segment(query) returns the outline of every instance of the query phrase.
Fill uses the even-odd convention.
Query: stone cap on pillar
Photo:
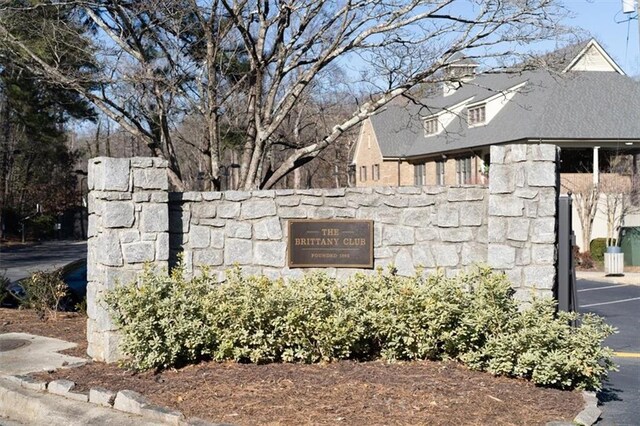
[[[100,191],[131,192],[135,189],[168,191],[168,177],[167,173],[168,161],[162,158],[140,157],[127,158],[98,157],[88,160],[88,184],[89,190]]]

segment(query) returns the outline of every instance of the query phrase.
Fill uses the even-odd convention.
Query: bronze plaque
[[[289,268],[316,267],[369,268],[373,268],[373,221],[367,220],[289,220],[288,231],[288,264]]]

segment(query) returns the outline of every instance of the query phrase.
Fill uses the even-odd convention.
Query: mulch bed
[[[469,370],[455,362],[433,362],[425,361],[389,364],[382,362],[345,362],[316,365],[282,364],[259,365],[206,362],[156,374],[149,372],[135,374],[112,365],[92,363],[82,367],[38,374],[42,380],[67,379],[76,382],[80,390],[98,386],[113,390],[130,389],[141,393],[154,403],[182,411],[186,416],[240,425],[249,424],[287,425],[294,424],[405,424],[462,424],[541,425],[553,420],[572,420],[584,405],[579,392],[567,392],[537,387],[526,381],[503,378]],[[84,344],[85,318],[78,316],[64,316],[56,321],[40,322],[32,312],[0,309],[0,332],[26,332],[60,338]]]
[[[69,355],[81,357],[86,357],[87,344],[86,339],[86,317],[77,313],[72,313],[58,312],[56,320],[42,321],[34,311],[30,310],[18,309],[0,308],[0,334],[18,332],[29,333],[48,337],[57,338],[71,342],[78,343],[77,347],[63,351],[61,352]]]

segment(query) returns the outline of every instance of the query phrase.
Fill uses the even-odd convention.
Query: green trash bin
[[[621,238],[621,247],[624,254],[624,262],[625,266],[640,266],[640,227],[623,227],[620,232]]]

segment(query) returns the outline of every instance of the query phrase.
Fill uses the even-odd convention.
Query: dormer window
[[[470,126],[481,125],[485,123],[486,117],[486,104],[481,104],[483,105],[476,106],[468,109],[468,125]]]
[[[438,119],[439,118],[435,117],[434,118],[430,118],[425,120],[424,122],[425,136],[433,135],[439,132],[439,124]]]

